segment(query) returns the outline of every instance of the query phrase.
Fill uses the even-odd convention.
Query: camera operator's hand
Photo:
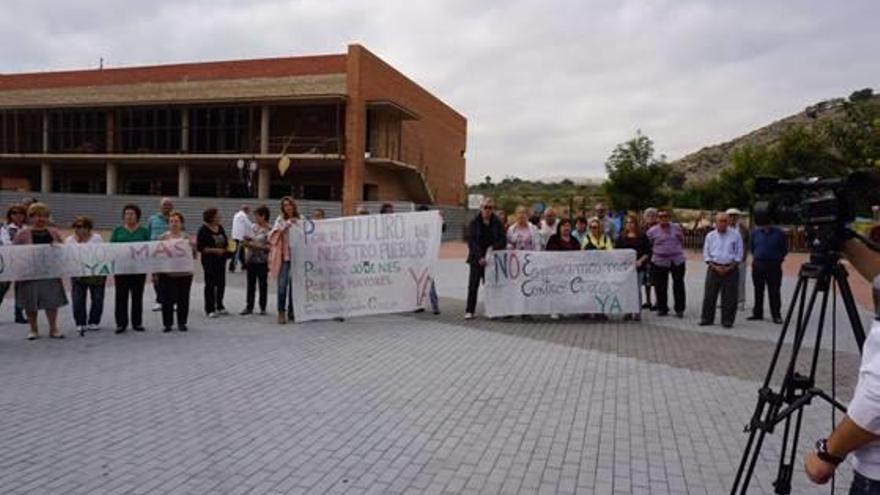
[[[815,452],[812,452],[806,456],[804,463],[805,470],[807,475],[813,483],[820,484],[825,484],[830,480],[836,470],[836,466],[820,459]]]

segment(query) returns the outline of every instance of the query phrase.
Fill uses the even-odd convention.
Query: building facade
[[[450,206],[463,204],[467,119],[360,45],[350,45],[344,54],[300,57],[25,74],[0,74],[0,189],[49,193],[226,197],[270,199],[288,195],[307,200],[340,202],[343,213],[351,214],[362,201],[406,201]]]

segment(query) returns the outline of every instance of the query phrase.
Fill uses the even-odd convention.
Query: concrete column
[[[260,130],[260,154],[264,155],[269,153],[269,135],[270,131],[269,127],[270,119],[270,107],[266,104],[261,107]]]
[[[49,151],[49,118],[48,111],[44,110],[42,114],[42,153],[46,155]]]
[[[190,185],[190,168],[188,164],[184,163],[180,163],[178,166],[178,197],[183,198],[189,197]]]
[[[355,204],[363,199],[363,186],[365,171],[366,123],[366,108],[361,89],[361,59],[364,55],[365,50],[359,45],[354,44],[348,46],[347,63],[347,74],[346,81],[348,98],[345,110],[345,157],[343,175],[343,184],[342,205],[343,215],[355,215]]]
[[[257,184],[258,190],[258,199],[268,199],[270,194],[271,170],[267,164],[260,164],[258,171],[258,180]]]
[[[43,193],[52,193],[52,168],[51,163],[43,161],[45,162],[41,162],[41,187],[40,191]]]
[[[188,109],[184,108],[181,112],[181,151],[186,154],[189,150],[189,145],[188,141],[189,135],[189,116]]]
[[[106,165],[106,195],[111,196],[117,194],[118,182],[118,166],[114,163],[108,162]]]

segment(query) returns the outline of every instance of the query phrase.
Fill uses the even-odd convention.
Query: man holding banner
[[[469,275],[466,311],[464,316],[465,320],[473,318],[476,308],[479,285],[485,279],[485,268],[487,264],[487,253],[493,250],[503,250],[506,246],[506,238],[502,224],[494,214],[494,201],[486,196],[481,203],[479,213],[470,224],[468,230],[468,244],[469,250],[467,260],[469,267]]]

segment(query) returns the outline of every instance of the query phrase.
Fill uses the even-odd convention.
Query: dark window
[[[328,201],[332,199],[331,185],[311,185],[307,184],[303,186],[303,198],[309,200],[324,200]]]
[[[378,185],[374,184],[364,184],[363,189],[363,201],[379,201]]]
[[[101,110],[51,110],[48,115],[48,127],[49,151],[55,153],[103,153],[107,151],[106,142],[107,129],[106,112]]]
[[[177,153],[181,151],[181,109],[167,107],[134,107],[116,111],[116,149],[121,153],[144,154],[154,154]]]
[[[189,132],[189,150],[193,153],[245,153],[252,152],[257,149],[254,131],[254,111],[252,107],[200,107],[190,109]]]
[[[39,111],[0,110],[0,153],[42,153],[43,133],[43,113]]]
[[[270,198],[281,198],[285,196],[292,195],[292,186],[289,184],[272,184],[270,187]]]
[[[216,182],[192,182],[191,185],[190,195],[196,197],[217,197],[217,191],[218,191]]]
[[[134,195],[150,195],[151,191],[151,185],[150,181],[144,180],[133,180],[125,183],[124,193]]]

